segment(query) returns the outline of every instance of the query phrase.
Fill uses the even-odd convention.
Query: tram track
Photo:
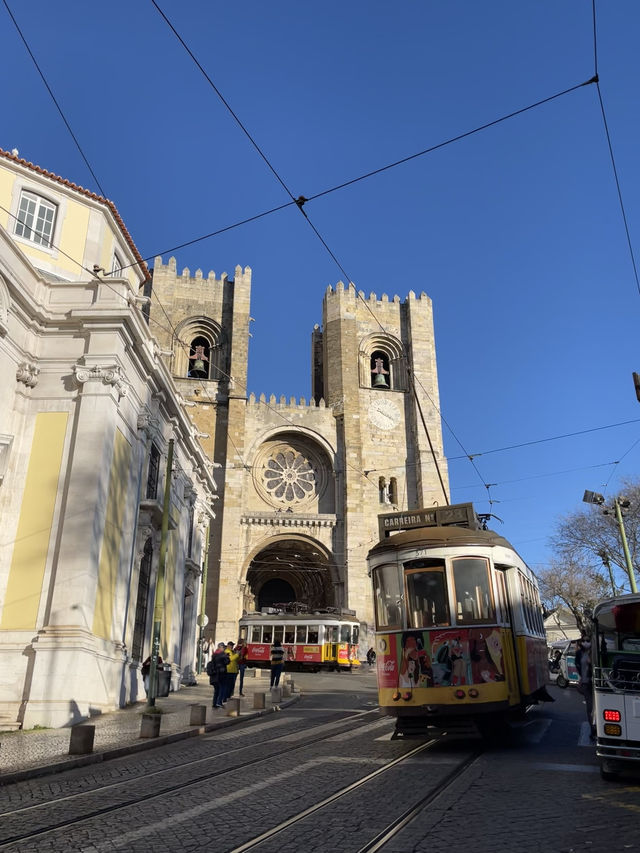
[[[231,773],[255,766],[329,740],[337,735],[350,730],[356,735],[360,728],[365,728],[368,717],[378,713],[377,708],[330,723],[320,724],[317,729],[330,729],[315,737],[310,737],[288,746],[281,745],[288,739],[304,734],[304,730],[289,732],[201,758],[185,762],[131,778],[124,781],[110,783],[40,803],[0,812],[3,829],[8,818],[33,819],[37,812],[46,808],[50,810],[56,806],[103,796],[108,791],[115,791],[154,777],[160,777],[214,761],[219,762],[221,758],[269,744],[275,747],[266,755],[222,767],[213,771],[199,774],[188,781],[164,785],[162,789],[144,794],[138,794],[102,807],[92,809],[78,816],[55,822],[31,831],[0,837],[0,851],[18,843],[36,840],[55,832],[76,826],[92,819],[110,814],[169,795],[185,791],[189,788]],[[362,725],[352,725],[361,721]]]
[[[270,841],[296,824],[347,797],[356,790],[424,751],[431,749],[440,739],[434,738],[405,754],[327,797],[241,845],[234,848],[230,853],[246,853],[253,850],[258,850]],[[473,764],[484,754],[485,749],[477,749],[463,760],[438,782],[438,787],[419,799],[384,827],[353,853],[375,853],[380,850],[400,832],[432,802],[449,788]]]

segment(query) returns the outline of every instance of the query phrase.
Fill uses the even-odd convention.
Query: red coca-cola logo
[[[263,646],[254,646],[252,650],[254,654],[264,654],[266,650],[267,649]]]
[[[387,673],[391,672],[395,672],[396,664],[395,660],[391,659],[387,659],[383,664],[381,668],[383,672]]]

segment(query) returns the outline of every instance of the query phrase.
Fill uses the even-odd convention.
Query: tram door
[[[513,624],[513,614],[510,599],[508,594],[506,574],[508,567],[495,565],[495,574],[498,599],[503,621],[502,635],[503,639],[503,652],[506,672],[509,688],[509,704],[516,704],[520,699],[522,691],[517,663],[517,654],[516,639]]]

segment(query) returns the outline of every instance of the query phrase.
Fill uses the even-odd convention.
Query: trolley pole
[[[168,448],[161,534],[161,539],[158,570],[154,599],[154,613],[148,698],[148,707],[154,707],[157,693],[157,677],[161,630],[164,613],[165,583],[165,575],[168,538],[171,481],[174,441],[170,438]]]
[[[620,532],[624,552],[627,571],[629,576],[631,589],[632,593],[637,593],[637,588],[634,571],[629,550],[626,534],[621,511],[619,498],[615,496],[614,501],[615,510]],[[628,507],[628,500],[626,504]]]
[[[203,634],[205,625],[206,587],[207,583],[208,563],[209,541],[209,535],[210,527],[207,525],[202,571],[201,592],[199,613],[197,621],[199,627],[199,631],[197,647],[197,663],[196,670],[197,674],[201,674],[203,661],[203,644],[204,638]]]

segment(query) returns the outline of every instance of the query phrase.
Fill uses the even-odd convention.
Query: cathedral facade
[[[322,305],[322,323],[311,331],[311,392],[309,400],[247,394],[248,351],[252,270],[236,266],[234,277],[178,271],[175,258],[156,258],[153,273],[152,328],[170,357],[169,369],[200,435],[200,441],[217,468],[218,498],[210,531],[207,574],[206,635],[216,641],[234,639],[242,612],[298,601],[312,610],[330,607],[352,610],[361,621],[364,638],[373,621],[372,594],[366,566],[367,551],[378,541],[378,514],[447,503],[448,481],[441,434],[432,305],[426,294],[409,292],[405,299],[357,292],[352,284],[327,288]]]

